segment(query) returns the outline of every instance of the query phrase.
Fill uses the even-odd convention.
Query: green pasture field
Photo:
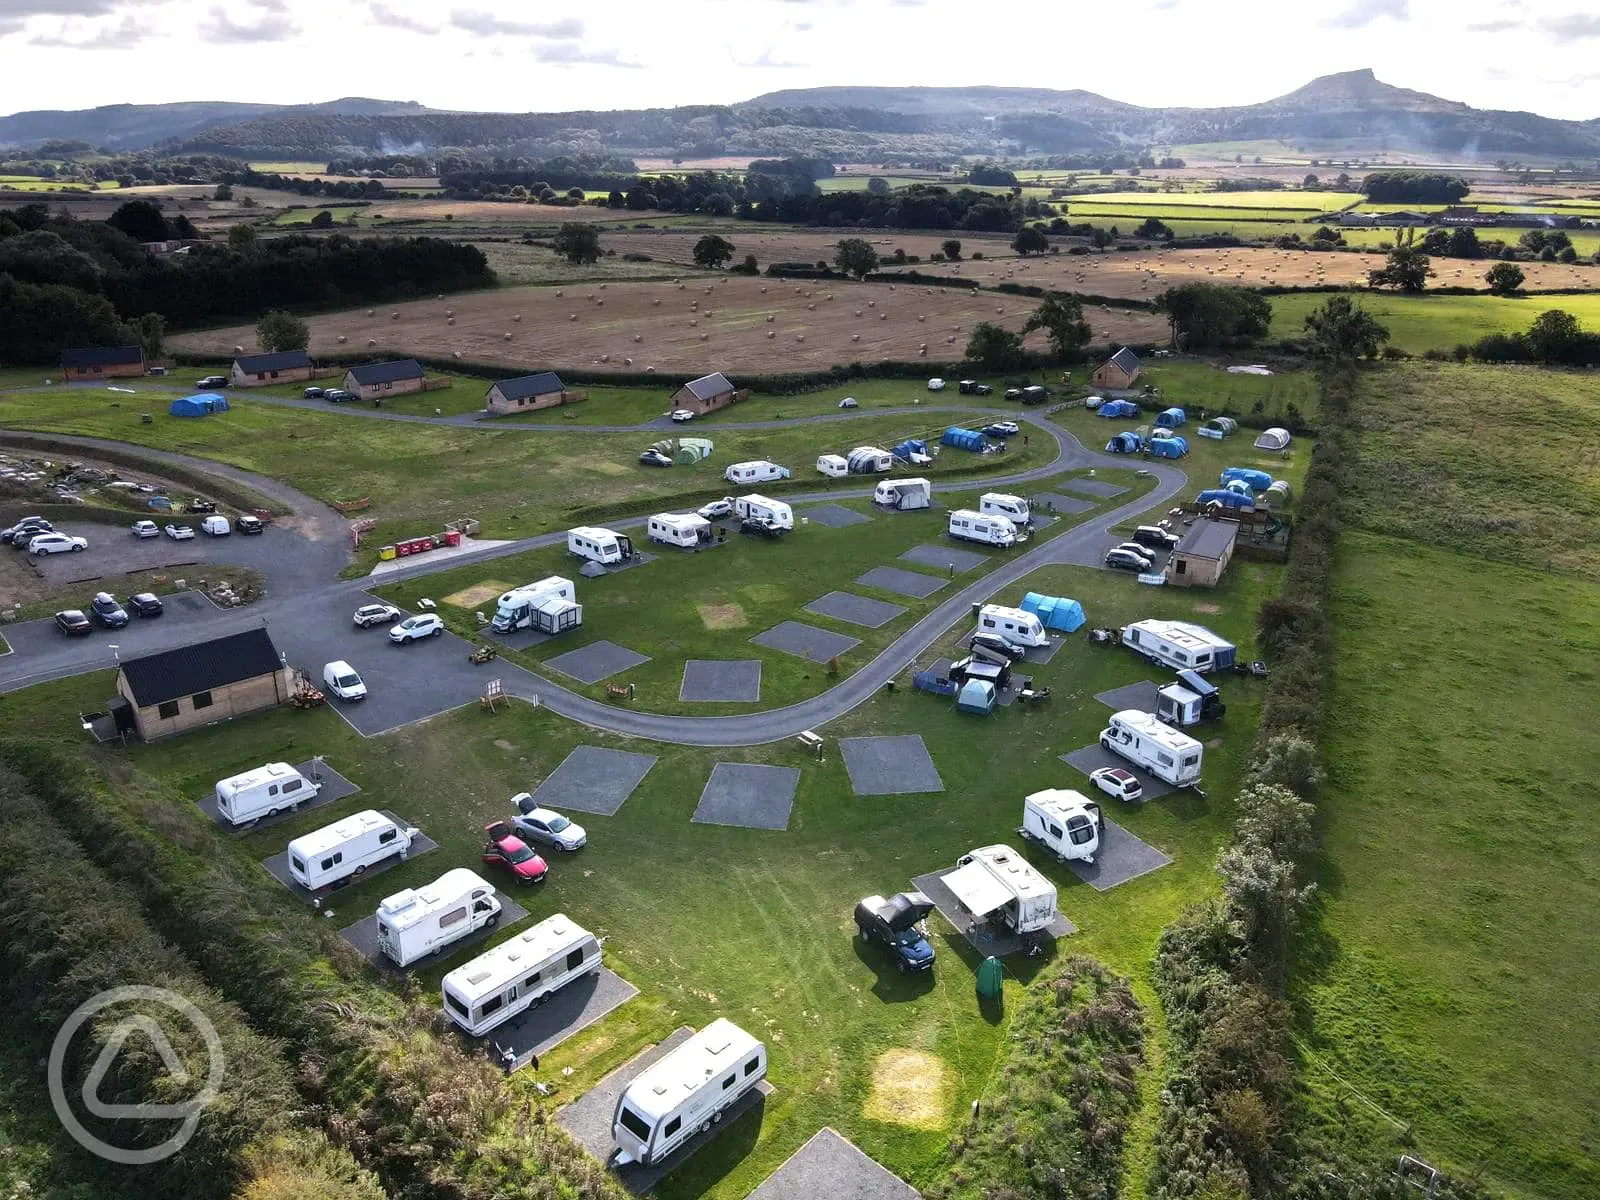
[[[1358,203],[1362,198],[1360,193],[1306,192],[1285,189],[1277,190],[1230,192],[1188,192],[1168,194],[1179,198],[1169,201],[1167,195],[1132,192],[1097,194],[1093,199],[1097,205],[1127,205],[1140,207],[1170,203],[1191,207],[1304,211],[1309,214],[1346,208]]]
[[[664,261],[638,262],[625,261],[620,254],[604,256],[591,265],[573,265],[546,246],[529,245],[513,240],[469,239],[484,253],[489,265],[502,285],[564,284],[594,280],[650,280],[674,277],[682,273],[684,267]],[[395,222],[371,220],[367,227],[376,230]]]
[[[296,174],[300,173],[323,174],[327,172],[328,165],[326,161],[263,161],[249,163],[250,169],[261,174]]]
[[[1199,411],[1212,415],[1227,411],[1250,416],[1259,401],[1261,408],[1257,415],[1269,418],[1283,418],[1291,404],[1313,425],[1318,411],[1314,373],[1295,367],[1276,369],[1272,376],[1230,374],[1219,365],[1199,358],[1150,359],[1138,384],[1150,383],[1158,389],[1165,405],[1185,408],[1190,422],[1180,431],[1188,436],[1192,456],[1207,447],[1233,447],[1246,436],[1243,429],[1233,438],[1218,442],[1200,438],[1193,432],[1200,422]],[[1139,418],[1108,419],[1086,410],[1076,400],[1051,418],[1097,449],[1113,433],[1151,421],[1154,413],[1141,414]],[[1237,360],[1242,363],[1256,361],[1245,356]]]
[[[1223,209],[1217,206],[1153,203],[1146,205],[1105,205],[1093,200],[1071,203],[1067,217],[1074,222],[1099,218],[1117,218],[1136,222],[1152,217],[1165,221],[1181,219],[1198,220],[1213,220],[1219,215],[1227,215],[1235,222],[1252,224],[1260,222],[1283,223],[1303,223],[1308,214],[1303,210],[1279,208]]]
[[[1374,292],[1361,295],[1358,302],[1390,330],[1392,344],[1415,355],[1430,349],[1448,350],[1461,343],[1471,343],[1488,334],[1525,331],[1540,313],[1558,308],[1576,316],[1586,329],[1600,330],[1600,293],[1542,295],[1537,293],[1508,299],[1485,294],[1469,296],[1405,296]],[[1312,293],[1272,295],[1273,317],[1270,337],[1278,339],[1302,336],[1304,315],[1321,305],[1327,297]],[[1477,259],[1472,265],[1486,270],[1489,264]],[[1437,260],[1440,267],[1456,260]]]
[[[326,211],[331,213],[336,224],[343,225],[349,216],[356,215],[358,224],[371,224],[371,218],[366,215],[366,205],[324,203],[313,198],[306,198],[307,207],[285,210],[274,216],[270,222],[271,226],[291,226],[308,225],[319,212]]]

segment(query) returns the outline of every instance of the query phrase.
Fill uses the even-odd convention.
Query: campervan
[[[1200,742],[1167,725],[1151,714],[1130,709],[1116,712],[1098,738],[1102,749],[1117,754],[1157,778],[1175,786],[1185,786],[1197,781],[1201,772],[1203,748]]]
[[[647,535],[653,541],[672,546],[692,548],[711,542],[713,537],[709,520],[694,514],[687,515],[663,513],[650,517],[647,523]]]
[[[725,478],[731,483],[743,485],[788,479],[790,475],[789,469],[765,460],[758,460],[731,464],[725,471]]]
[[[707,1129],[766,1077],[767,1055],[763,1043],[726,1019],[720,1017],[634,1077],[618,1100],[614,1113],[612,1132],[617,1149],[612,1161],[619,1165],[660,1163],[696,1133]]]
[[[623,562],[633,557],[634,551],[630,537],[600,527],[576,527],[568,531],[568,553],[603,565]]]
[[[494,632],[505,633],[532,627],[542,632],[552,633],[581,624],[582,608],[576,604],[575,589],[571,580],[558,576],[550,576],[531,584],[509,590],[498,597],[496,613],[489,626]]]
[[[598,974],[602,965],[601,947],[596,937],[563,914],[556,914],[450,972],[443,977],[442,990],[445,1013],[471,1036],[481,1036],[586,974]]]
[[[949,513],[948,532],[952,537],[1002,547],[1010,547],[1018,541],[1018,530],[1009,519],[1001,516],[986,516],[970,510],[956,510]]]
[[[840,455],[830,453],[819,455],[816,464],[817,470],[823,475],[834,478],[845,477],[849,472],[848,460]]]
[[[941,881],[955,896],[960,905],[977,918],[994,920],[1015,934],[1027,934],[1046,929],[1055,920],[1057,896],[1055,886],[1010,846],[999,844],[977,849],[959,859],[956,870],[941,877]]]
[[[1036,841],[1051,851],[1062,861],[1081,861],[1092,864],[1100,846],[1102,823],[1100,805],[1075,791],[1068,789],[1048,789],[1028,795],[1024,800],[1023,823],[1017,832],[1025,840]]]
[[[889,451],[878,447],[860,446],[851,450],[847,456],[847,464],[849,472],[854,474],[887,472],[893,468],[893,456]]]
[[[483,928],[493,928],[498,922],[503,909],[492,885],[467,868],[453,868],[432,883],[419,888],[408,888],[384,898],[376,912],[378,946],[381,952],[402,968]]]
[[[1049,638],[1037,614],[1001,605],[987,604],[978,609],[978,628],[981,632],[997,634],[1011,644],[1024,647],[1045,646],[1049,644]]]
[[[735,517],[742,522],[755,521],[783,530],[792,530],[794,526],[793,510],[790,505],[753,493],[733,499]]]
[[[1206,720],[1221,719],[1226,710],[1217,687],[1192,670],[1185,669],[1177,671],[1178,679],[1158,689],[1155,715],[1168,724],[1178,726],[1190,726]]]
[[[899,511],[923,509],[931,506],[931,484],[928,479],[917,477],[897,480],[887,480],[878,484],[874,492],[873,501],[876,505]]]
[[[239,825],[299,807],[313,799],[320,790],[320,784],[308,779],[291,765],[279,761],[218,781],[215,786],[217,805],[221,816],[232,825]]]
[[[394,855],[405,858],[418,831],[414,828],[403,827],[395,820],[375,810],[365,810],[291,840],[286,848],[290,875],[306,889],[315,890],[337,884],[351,877],[363,874],[369,867]]]
[[[1019,528],[1027,526],[1031,520],[1030,506],[1028,500],[1009,494],[989,492],[980,496],[979,511],[982,515],[1000,516],[1006,518]]]
[[[1121,630],[1122,644],[1148,659],[1173,669],[1189,669],[1201,674],[1216,669],[1232,667],[1236,656],[1236,647],[1205,628],[1191,623],[1156,619],[1147,619],[1130,624]]]

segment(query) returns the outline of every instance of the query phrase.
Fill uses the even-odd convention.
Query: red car
[[[485,827],[486,842],[482,852],[483,863],[508,868],[519,883],[530,884],[541,882],[545,879],[548,869],[547,863],[517,836],[507,821],[496,821]]]

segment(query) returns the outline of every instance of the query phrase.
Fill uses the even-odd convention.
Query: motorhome
[[[959,859],[956,870],[940,878],[965,909],[979,919],[989,919],[1015,934],[1026,934],[1046,930],[1055,919],[1057,898],[1056,887],[1010,846],[999,844],[977,849]]]
[[[919,477],[882,481],[874,490],[873,503],[879,506],[898,511],[920,510],[931,507],[932,488],[929,479]]]
[[[847,464],[849,472],[854,474],[887,472],[893,468],[893,455],[887,450],[878,447],[860,446],[851,450],[847,456]]]
[[[1001,516],[986,516],[971,510],[955,510],[949,514],[948,531],[951,536],[961,539],[1001,547],[1012,547],[1018,540],[1018,528],[1008,519]]]
[[[399,967],[405,967],[483,928],[492,928],[498,923],[502,909],[493,885],[466,868],[453,868],[432,883],[419,888],[407,888],[383,899],[376,912],[378,946],[381,952]]]
[[[983,515],[1004,517],[1020,528],[1028,525],[1032,519],[1028,500],[1010,494],[989,492],[983,494],[980,498],[978,511]]]
[[[1103,750],[1119,755],[1156,778],[1175,786],[1186,786],[1199,780],[1204,749],[1200,742],[1164,723],[1153,715],[1129,708],[1113,714],[1107,727],[1100,732],[1099,743]]]
[[[1204,627],[1186,622],[1156,619],[1147,619],[1125,626],[1121,631],[1121,643],[1149,660],[1174,669],[1189,669],[1201,674],[1231,667],[1236,660],[1236,647]]]
[[[292,877],[304,887],[312,891],[335,885],[365,872],[367,868],[392,856],[405,858],[418,831],[374,810],[365,810],[291,840],[287,845],[288,868]]]
[[[837,478],[846,476],[849,472],[848,460],[840,455],[828,453],[819,456],[816,463],[817,470],[822,474],[829,477]]]
[[[733,499],[735,517],[741,521],[758,521],[783,530],[792,530],[794,526],[793,510],[789,504],[753,493]]]
[[[660,1163],[696,1133],[707,1129],[765,1078],[768,1062],[764,1044],[725,1018],[717,1019],[640,1073],[627,1085],[614,1110],[612,1133],[617,1149],[612,1161],[619,1165]]]
[[[596,937],[563,914],[556,914],[446,974],[441,984],[445,1014],[471,1036],[481,1036],[587,974],[598,974],[602,965],[601,947]]]
[[[633,557],[634,551],[630,537],[600,527],[576,527],[568,531],[568,553],[603,565],[623,562]]]
[[[1158,689],[1156,708],[1156,715],[1169,725],[1188,726],[1207,720],[1220,719],[1225,713],[1225,707],[1217,687],[1192,670],[1179,670],[1177,680]]]
[[[696,514],[681,514],[661,513],[650,517],[647,523],[647,534],[650,540],[672,546],[691,548],[710,543],[713,538],[710,522]]]
[[[996,634],[1011,644],[1024,647],[1048,646],[1049,638],[1038,615],[1018,609],[1000,605],[987,604],[980,607],[977,614],[979,631]]]
[[[724,475],[728,481],[735,484],[744,485],[788,479],[790,475],[789,469],[766,460],[758,460],[732,464],[726,468]]]
[[[219,781],[215,785],[215,795],[220,815],[231,824],[239,825],[299,807],[313,799],[320,790],[320,784],[308,779],[290,764],[280,762],[268,764]]]
[[[1054,853],[1061,861],[1081,861],[1092,864],[1099,849],[1103,829],[1100,805],[1071,789],[1047,789],[1027,796],[1024,801],[1023,822],[1017,833],[1025,840],[1036,841]]]
[[[494,632],[505,633],[529,627],[548,634],[581,625],[583,609],[576,602],[574,582],[564,577],[552,576],[502,593],[498,598],[496,612],[489,626]]]

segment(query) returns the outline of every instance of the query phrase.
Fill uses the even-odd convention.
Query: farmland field
[[[1490,333],[1524,331],[1541,312],[1557,307],[1575,315],[1588,330],[1600,330],[1600,291],[1586,294],[1535,295],[1513,298],[1487,296],[1430,296],[1410,297],[1384,293],[1368,293],[1360,298],[1360,303],[1391,330],[1392,344],[1415,355],[1430,349],[1448,350],[1458,344],[1472,342]],[[1273,339],[1301,336],[1305,314],[1322,303],[1325,297],[1303,294],[1273,296]],[[1600,269],[1589,268],[1596,276],[1600,283]]]
[[[1207,192],[1192,191],[1155,193],[1145,192],[1098,193],[1081,201],[1099,207],[1125,207],[1149,215],[1162,216],[1158,209],[1166,206],[1300,212],[1305,215],[1342,209],[1359,203],[1362,199],[1361,193],[1301,192],[1289,190],[1265,190],[1267,191]],[[1079,197],[1070,197],[1069,202],[1075,211]]]

